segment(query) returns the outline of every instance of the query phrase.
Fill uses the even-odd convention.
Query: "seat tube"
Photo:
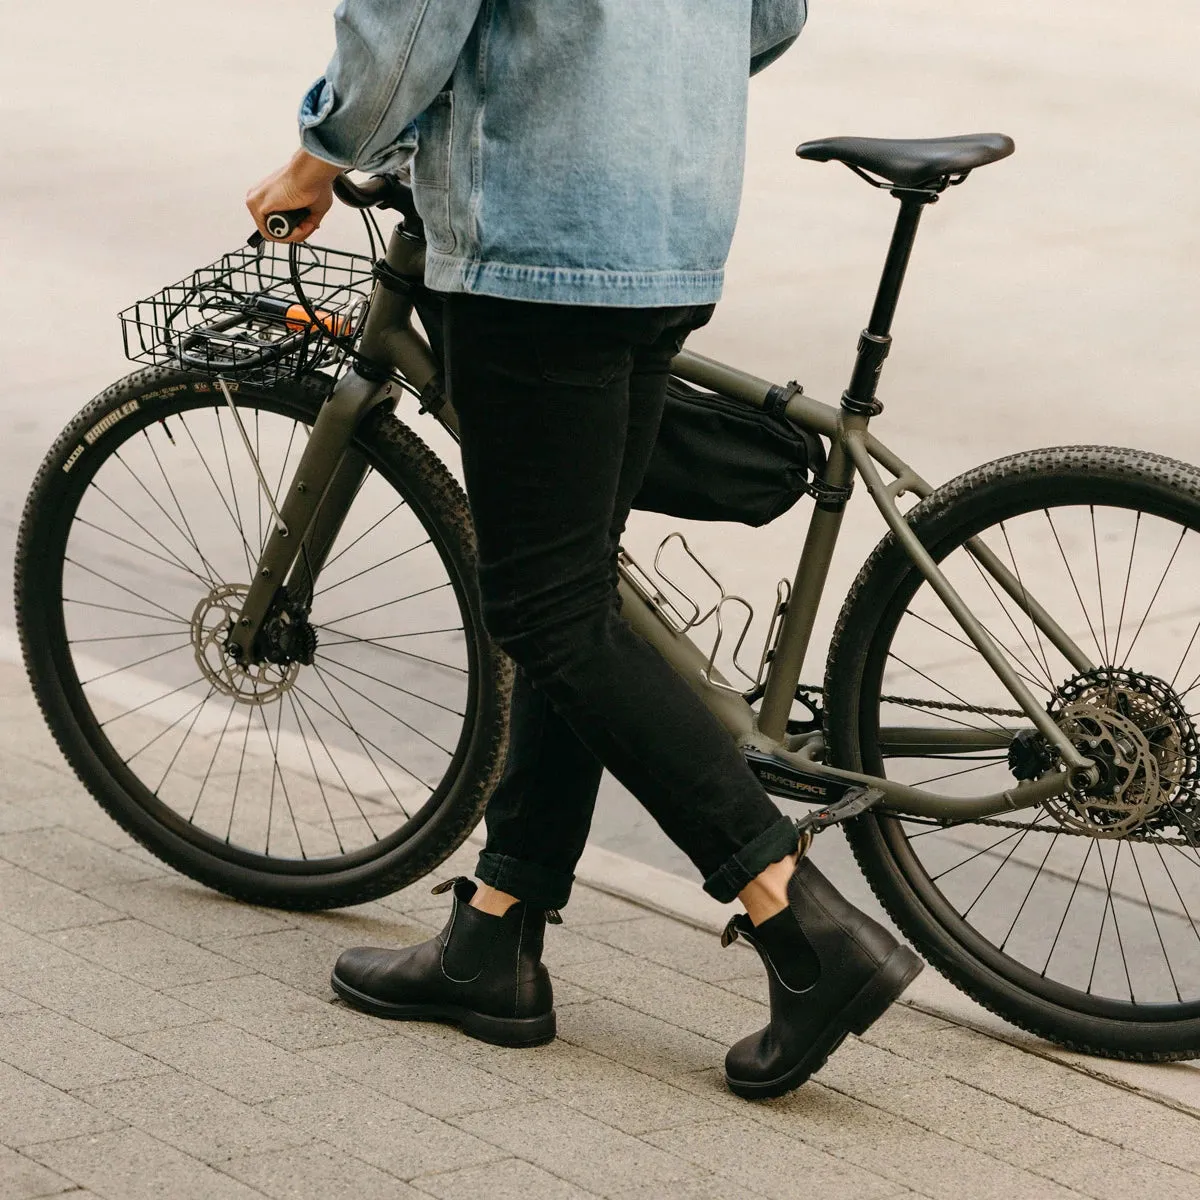
[[[892,193],[900,200],[900,208],[868,325],[861,335],[851,380],[842,398],[839,427],[823,477],[818,481],[816,507],[809,526],[786,615],[774,653],[758,719],[759,733],[778,742],[784,737],[824,587],[854,479],[855,467],[843,444],[848,432],[865,433],[871,417],[882,409],[876,395],[878,381],[891,344],[890,330],[924,206],[936,200],[935,193],[897,190]]]
[[[832,446],[794,580],[786,614],[772,659],[757,722],[758,731],[775,742],[783,739],[791,712],[797,686],[807,655],[816,618],[853,481],[854,467],[838,438]],[[867,419],[857,418],[864,427]]]

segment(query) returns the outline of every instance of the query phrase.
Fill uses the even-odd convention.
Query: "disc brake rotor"
[[[216,690],[242,704],[259,706],[272,702],[291,688],[299,672],[301,663],[294,661],[280,665],[264,662],[243,666],[232,659],[225,648],[250,587],[243,584],[227,584],[215,588],[197,604],[191,620],[192,645],[196,661],[203,676]]]

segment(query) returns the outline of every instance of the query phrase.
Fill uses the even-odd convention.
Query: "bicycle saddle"
[[[837,161],[872,173],[901,188],[917,187],[952,175],[961,174],[1011,155],[1016,147],[1011,138],[996,132],[934,139],[883,139],[856,137],[836,137],[807,142],[797,147],[796,154],[803,159],[818,161]]]

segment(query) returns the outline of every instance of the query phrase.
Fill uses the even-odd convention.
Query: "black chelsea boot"
[[[434,894],[453,889],[452,911],[442,932],[433,939],[399,950],[357,947],[341,953],[330,977],[333,990],[350,1005],[384,1018],[446,1021],[458,1025],[468,1036],[503,1046],[534,1046],[554,1039],[556,1027],[551,981],[541,958],[546,920],[558,917],[518,901],[501,917],[472,908],[468,903],[476,888],[475,882],[461,876],[434,887]]]
[[[727,1053],[725,1064],[726,1082],[732,1091],[746,1098],[771,1098],[798,1087],[820,1068],[850,1032],[861,1035],[878,1019],[922,970],[923,961],[876,922],[847,902],[807,858],[802,859],[788,882],[789,906],[757,927],[742,913],[731,919],[721,940],[725,946],[740,936],[757,949],[769,977],[770,1023],[762,1030],[739,1041]]]

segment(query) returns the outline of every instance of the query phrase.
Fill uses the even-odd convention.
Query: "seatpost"
[[[893,194],[902,202],[868,327],[861,336],[851,383],[843,395],[838,436],[832,439],[825,470],[816,482],[816,501],[789,601],[789,612],[780,631],[757,720],[757,732],[773,742],[780,742],[785,735],[832,557],[855,476],[855,467],[845,447],[844,433],[865,430],[870,417],[882,410],[876,395],[878,379],[891,342],[890,327],[924,205],[937,199],[935,193],[894,189]]]
[[[868,326],[861,335],[855,364],[850,383],[842,398],[842,406],[848,412],[867,417],[877,414],[881,409],[876,393],[879,377],[891,345],[891,326],[924,206],[937,200],[936,193],[897,191],[892,192],[900,199],[900,208]]]

